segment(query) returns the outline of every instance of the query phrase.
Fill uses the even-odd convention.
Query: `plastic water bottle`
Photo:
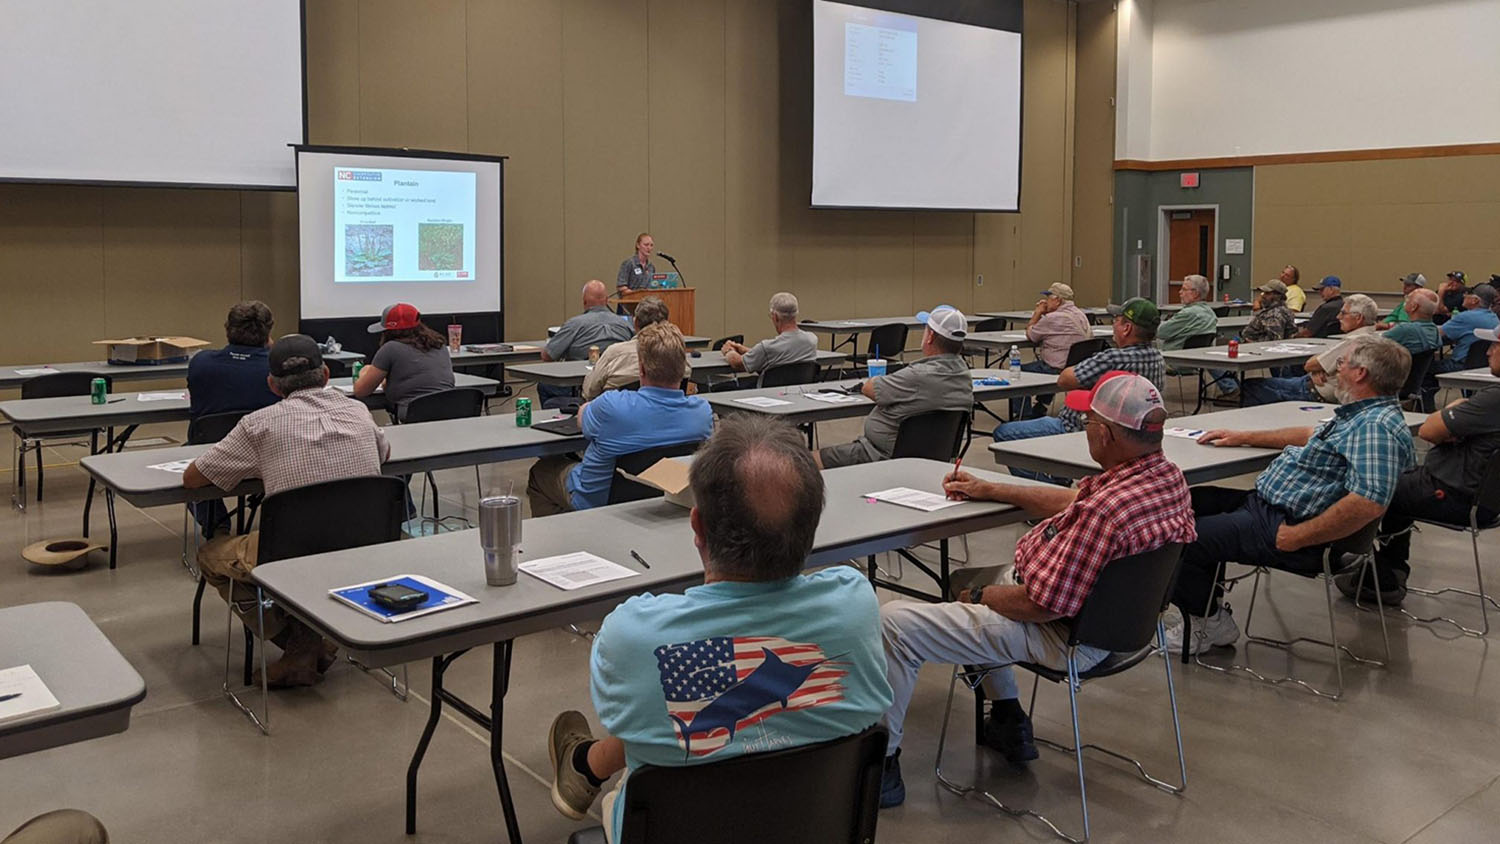
[[[1013,345],[1009,352],[1009,371],[1012,378],[1018,377],[1021,370],[1021,357],[1018,345]]]

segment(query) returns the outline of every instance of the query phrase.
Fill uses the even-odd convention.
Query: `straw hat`
[[[71,538],[44,540],[27,546],[20,552],[23,557],[34,564],[45,566],[59,566],[76,569],[80,569],[87,565],[87,555],[89,551],[108,548],[107,544],[91,543],[87,538],[75,538]]]

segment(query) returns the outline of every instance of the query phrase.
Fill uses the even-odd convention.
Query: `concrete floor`
[[[142,675],[149,690],[127,733],[0,762],[0,833],[52,807],[78,807],[98,815],[118,842],[471,842],[504,840],[504,830],[483,739],[468,722],[444,719],[422,771],[418,836],[403,835],[404,771],[426,716],[427,664],[411,665],[412,698],[404,704],[352,665],[340,664],[318,688],[273,694],[273,736],[264,739],[220,695],[226,633],[223,603],[208,594],[202,646],[189,640],[194,583],[180,563],[182,511],[120,506],[120,567],[110,573],[101,553],[84,572],[45,572],[23,561],[18,550],[31,541],[77,533],[85,484],[75,448],[48,449],[47,502],[0,513],[0,604],[66,599],[82,606]],[[1338,703],[1174,663],[1190,784],[1182,797],[1153,790],[1106,756],[1087,758],[1094,838],[1103,842],[1470,842],[1495,840],[1500,817],[1499,676],[1487,671],[1488,642],[1391,619],[1392,662],[1387,669],[1346,666],[1349,694]],[[555,629],[517,641],[504,747],[524,834],[530,842],[562,842],[577,825],[554,812],[547,797],[546,727],[561,708],[590,712],[586,639]],[[912,706],[904,758],[908,803],[879,817],[882,842],[1051,840],[1038,823],[1005,817],[975,798],[958,798],[935,784],[932,766],[948,683],[948,666],[928,666]],[[1084,738],[1136,754],[1155,774],[1176,776],[1170,717],[1160,661],[1152,661],[1080,693]],[[1037,807],[1076,831],[1076,788],[1072,758],[1048,750],[1024,772],[1013,772],[967,740],[968,700],[960,697],[948,769],[963,777],[977,766],[984,784],[1004,800]],[[1327,633],[1321,586],[1281,574],[1258,606],[1257,629]],[[1463,535],[1428,529],[1415,541],[1415,585],[1473,585],[1469,543]],[[477,703],[487,699],[490,654],[473,652],[449,670],[449,685]],[[1339,598],[1335,608],[1341,634],[1363,651],[1379,650],[1378,620]],[[1037,701],[1037,733],[1061,739],[1069,729],[1066,692],[1044,684]],[[971,535],[968,552],[977,564],[1009,561],[1017,528]],[[446,509],[475,503],[472,471],[440,472]],[[1412,597],[1407,607],[1478,621],[1473,602]],[[482,467],[487,489],[525,481],[526,462]],[[1332,679],[1325,652],[1308,649],[1297,665],[1312,677]],[[858,421],[820,425],[824,443],[852,438]],[[1252,647],[1254,665],[1278,672],[1286,662],[1278,652]],[[993,467],[981,439],[966,464]],[[182,425],[139,432],[182,438]],[[1246,587],[1230,600],[1244,613]],[[104,528],[103,507],[95,508],[95,529]]]

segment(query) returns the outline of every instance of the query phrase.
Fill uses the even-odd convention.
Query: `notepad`
[[[186,459],[150,465],[146,468],[154,469],[179,474],[184,473],[187,466],[191,464],[192,459]]]
[[[762,408],[790,405],[791,401],[769,397],[762,397],[758,396],[732,399],[734,402]]]
[[[1182,427],[1168,427],[1163,431],[1166,436],[1176,437],[1194,440],[1201,438],[1206,431],[1205,429],[1194,429]]]
[[[519,570],[564,590],[573,590],[629,577],[637,576],[637,572],[588,552],[575,552],[567,554],[533,560],[520,564]]]
[[[51,374],[55,374],[60,371],[50,367],[40,367],[38,368],[18,368],[13,371],[18,375],[31,377]]]
[[[902,487],[898,487],[875,492],[865,493],[864,497],[868,500],[881,501],[927,512],[931,512],[958,505],[961,501],[951,500],[940,494]]]
[[[382,622],[399,622],[478,602],[475,598],[434,580],[418,575],[405,574],[384,578],[328,591],[330,597]],[[373,588],[384,584],[397,584],[428,593],[428,599],[411,610],[396,610],[379,605],[369,598],[369,591]]]
[[[26,664],[0,670],[0,723],[59,708],[61,704],[30,665]]]
[[[833,404],[868,403],[870,400],[861,394],[851,394],[826,392],[805,393],[806,398],[822,402]]]
[[[169,391],[165,392],[145,392],[137,394],[137,400],[143,402],[166,401],[184,401],[188,399],[188,393],[185,391]]]

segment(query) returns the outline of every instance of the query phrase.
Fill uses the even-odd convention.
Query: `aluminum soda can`
[[[92,380],[90,396],[92,404],[101,405],[106,403],[108,390],[106,378],[97,377]]]
[[[352,377],[356,382],[359,377],[361,371],[364,365],[363,361],[355,361],[352,366]]]
[[[530,427],[532,423],[532,404],[531,399],[524,397],[516,399],[515,423],[517,427]]]

